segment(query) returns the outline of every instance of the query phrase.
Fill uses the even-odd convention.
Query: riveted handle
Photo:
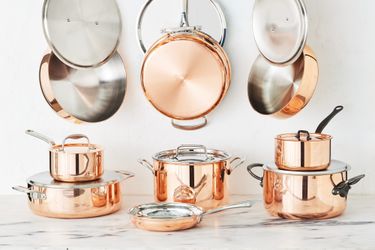
[[[338,184],[333,188],[332,193],[334,195],[340,195],[340,197],[346,198],[352,185],[356,184],[357,183],[363,178],[366,176],[363,174],[362,174],[345,181],[343,181]]]
[[[28,194],[32,199],[39,200],[43,200],[47,199],[47,198],[46,194],[33,190],[29,190],[31,189],[21,186],[13,186],[12,189],[20,192]]]
[[[324,129],[333,118],[344,109],[344,107],[340,105],[341,106],[336,106],[332,112],[320,123],[315,132],[316,133],[322,133],[322,132]]]
[[[29,129],[30,130],[26,130],[25,133],[29,135],[39,139],[46,142],[52,146],[56,145],[56,143],[50,138],[42,134]]]
[[[137,159],[138,163],[144,167],[145,167],[150,170],[154,175],[155,173],[155,172],[153,168],[153,165],[146,160],[144,159],[138,159],[138,161]]]
[[[229,167],[227,170],[227,174],[230,175],[234,170],[240,166],[245,162],[244,158],[239,157],[235,157],[229,161],[230,166]],[[234,163],[237,162],[237,164]]]
[[[255,174],[253,171],[254,168],[262,168],[263,170],[263,165],[265,164],[256,163],[249,165],[247,168],[248,173],[254,178],[260,181],[260,186],[263,187],[263,177],[261,177]]]

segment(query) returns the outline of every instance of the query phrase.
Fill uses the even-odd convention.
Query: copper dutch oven
[[[347,203],[347,195],[352,186],[361,180],[366,175],[360,175],[348,180],[348,173],[350,166],[342,162],[333,160],[331,165],[327,170],[321,171],[288,171],[278,169],[275,165],[253,164],[247,167],[248,172],[256,179],[260,180],[260,184],[263,188],[263,193],[264,205],[267,211],[273,216],[277,216],[288,219],[325,219],[335,217],[341,215],[345,210]],[[263,168],[263,176],[261,177],[252,172],[254,168]]]
[[[49,138],[32,130],[27,130],[26,133],[42,140],[50,144],[51,148],[49,150],[49,163],[50,173],[53,178],[58,181],[69,182],[74,182],[91,181],[99,179],[103,173],[103,148],[97,145],[91,144],[87,136],[79,134],[71,135],[65,138],[62,144],[55,144],[55,142]],[[80,138],[86,139],[88,143],[65,143],[71,139],[82,139]]]
[[[153,156],[153,164],[149,163],[145,160],[139,160],[140,164],[151,170],[154,176],[154,197],[156,202],[178,202],[195,204],[206,209],[215,208],[227,202],[228,196],[226,185],[229,175],[239,166],[243,163],[242,159],[238,157],[233,158],[225,152],[219,150],[209,149],[201,145],[182,145],[176,149],[163,151]]]
[[[327,116],[319,125],[314,134],[302,129],[296,133],[289,133],[278,135],[275,139],[275,162],[278,168],[286,170],[301,171],[315,171],[327,169],[329,167],[331,160],[331,144],[332,136],[322,133],[323,129],[326,127],[333,117],[343,110],[343,106],[337,106],[330,115]]]
[[[106,215],[118,211],[121,207],[121,182],[135,175],[125,171],[107,171],[100,180],[90,182],[76,183],[59,182],[51,178],[48,172],[43,172],[30,177],[27,181],[27,187],[17,186],[13,189],[27,194],[29,207],[37,215],[56,218],[86,218]]]

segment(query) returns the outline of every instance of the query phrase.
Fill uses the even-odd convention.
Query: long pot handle
[[[189,26],[188,13],[188,8],[189,4],[188,0],[182,0],[182,11],[181,16],[180,27],[189,27],[190,25]]]
[[[248,173],[254,178],[260,181],[260,186],[263,187],[263,177],[261,177],[255,174],[253,171],[254,168],[263,168],[263,166],[264,164],[259,163],[256,163],[249,165],[247,168]]]
[[[66,141],[72,139],[76,140],[81,139],[85,139],[87,142],[88,147],[88,151],[94,149],[95,149],[91,144],[89,139],[88,136],[87,136],[83,134],[74,134],[70,135],[64,138],[64,139],[62,143],[61,149],[63,152],[66,144]]]
[[[344,109],[344,107],[340,105],[341,106],[336,106],[330,115],[329,115],[320,123],[315,132],[316,133],[322,133],[322,132],[324,129],[333,118]]]
[[[366,176],[363,174],[362,174],[345,181],[340,182],[339,184],[335,185],[332,191],[332,194],[335,195],[339,195],[344,198],[348,195],[350,188],[351,190],[351,186],[357,183],[363,178]]]
[[[242,208],[247,208],[252,207],[255,203],[254,201],[248,200],[247,201],[243,201],[236,203],[227,205],[213,209],[208,210],[202,214],[205,215],[214,214],[220,212],[231,209]]]
[[[25,133],[29,135],[39,139],[46,142],[51,146],[53,146],[57,144],[50,138],[42,134],[29,129],[30,130],[26,130]]]
[[[44,195],[44,193],[33,190],[31,190],[28,188],[21,186],[13,186],[12,189],[20,192],[25,193],[31,196],[32,199],[45,200],[47,198],[45,193]]]
[[[227,174],[229,175],[237,168],[242,165],[245,161],[245,159],[241,157],[235,157],[229,161],[230,166],[229,167],[227,170]],[[235,162],[237,162],[238,160],[238,163],[236,165],[232,166]]]
[[[137,159],[138,163],[144,167],[146,167],[148,169],[154,174],[155,172],[151,163],[150,164],[147,160],[143,159],[138,159],[138,161]]]
[[[208,124],[208,121],[206,117],[204,116],[197,119],[201,122],[198,122],[195,124],[190,125],[190,124],[187,125],[182,123],[186,121],[181,120],[173,119],[171,121],[172,126],[178,129],[190,131],[195,130],[202,128]]]
[[[131,172],[123,170],[116,170],[115,172],[123,175],[127,177],[123,180],[125,180],[136,176],[135,175],[133,172]]]

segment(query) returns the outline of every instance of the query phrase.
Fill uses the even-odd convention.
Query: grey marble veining
[[[122,210],[112,215],[89,219],[66,220],[45,218],[34,215],[27,206],[26,197],[22,196],[0,196],[0,249],[142,249],[278,249],[375,249],[375,207],[374,196],[351,196],[348,201],[348,207],[346,213],[340,217],[328,220],[300,221],[287,220],[270,217],[264,210],[260,197],[236,196],[232,200],[243,200],[253,198],[259,202],[251,209],[234,210],[224,213],[206,216],[198,227],[186,231],[167,233],[158,233],[139,230],[130,224],[127,209],[136,204],[152,201],[150,196],[134,197],[125,196]]]

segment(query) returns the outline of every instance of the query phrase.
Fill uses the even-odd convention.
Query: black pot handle
[[[336,106],[335,108],[330,115],[329,115],[320,123],[315,132],[320,134],[332,119],[333,118],[344,109],[344,107],[340,105],[341,106]]]
[[[335,195],[340,195],[340,197],[346,198],[352,185],[356,184],[357,183],[363,178],[366,176],[363,174],[352,178],[346,181],[343,181],[336,185],[335,186],[332,191],[332,194]]]
[[[312,140],[311,139],[310,133],[306,130],[299,130],[297,133],[296,139],[297,138],[300,142],[301,140],[301,138],[303,134],[306,135],[306,140],[308,141]]]
[[[259,168],[257,167],[263,168],[263,165],[265,164],[255,163],[250,165],[247,168],[248,173],[254,178],[260,181],[260,186],[263,187],[263,177],[261,177],[257,175],[252,171],[255,168]]]

